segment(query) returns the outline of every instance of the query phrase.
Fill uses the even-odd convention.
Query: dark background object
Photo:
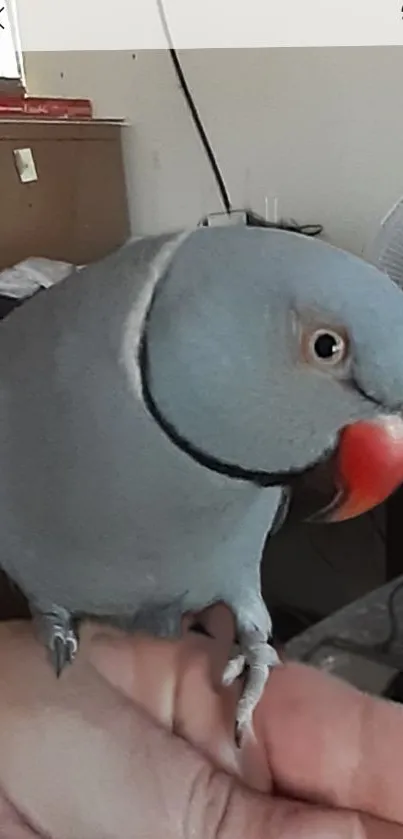
[[[21,300],[5,296],[0,294],[0,321],[16,308],[21,305],[25,300]]]
[[[262,573],[262,589],[265,600],[272,615],[276,614],[275,624],[278,641],[284,643],[289,640],[294,629],[297,635],[313,624],[382,585],[389,579],[386,556],[386,505],[360,518],[332,525],[286,523],[278,533],[267,539],[263,552]]]
[[[403,486],[388,500],[386,507],[386,576],[387,580],[393,579],[403,572]]]
[[[383,693],[383,696],[388,699],[403,704],[403,673],[398,673],[391,681],[388,685],[386,689]]]
[[[19,590],[7,577],[0,569],[0,620],[4,621],[28,619],[30,615],[28,604],[25,598]]]
[[[0,620],[9,620],[30,618],[29,608],[26,600],[16,585],[10,581],[3,571],[0,570]],[[0,294],[0,321],[16,309],[26,301],[7,297]],[[0,538],[0,551],[1,549],[1,536]]]

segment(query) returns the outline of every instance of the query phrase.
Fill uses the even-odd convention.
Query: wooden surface
[[[130,228],[121,140],[121,126],[112,124],[91,122],[63,123],[0,121],[0,269],[30,256],[41,256],[81,264],[96,260],[123,244],[130,235]],[[21,183],[15,164],[14,151],[19,148],[31,148],[39,179],[31,183]]]

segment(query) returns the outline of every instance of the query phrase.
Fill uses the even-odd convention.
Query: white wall
[[[180,53],[185,71],[220,161],[235,205],[249,204],[262,213],[265,194],[278,196],[280,214],[305,222],[322,222],[331,241],[358,253],[388,207],[403,193],[403,47],[365,48],[185,51]],[[93,99],[98,117],[125,116],[132,124],[126,136],[127,168],[134,233],[141,233],[195,223],[207,212],[221,209],[215,185],[174,76],[167,52],[140,52],[134,57],[129,53],[51,53],[29,54],[26,58],[28,84],[33,93],[88,95]]]

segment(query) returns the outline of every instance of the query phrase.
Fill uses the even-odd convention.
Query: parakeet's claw
[[[223,675],[223,684],[228,686],[245,671],[245,684],[238,704],[236,716],[235,739],[237,747],[241,745],[243,733],[251,724],[254,711],[263,693],[271,668],[279,664],[280,660],[276,651],[269,645],[264,637],[257,631],[241,633],[239,648],[241,652],[234,656],[228,663]]]
[[[235,723],[235,732],[234,734],[235,744],[238,749],[240,749],[242,745],[242,730],[237,721]]]
[[[245,668],[246,664],[246,660],[245,655],[239,653],[236,654],[229,660],[224,672],[222,679],[223,686],[230,686],[238,678],[244,673]]]
[[[79,645],[78,635],[71,616],[67,610],[59,607],[55,607],[48,611],[40,613],[37,618],[44,643],[48,650],[51,663],[57,677],[60,677],[66,666],[72,664],[77,654]]]
[[[78,650],[78,637],[73,627],[64,625],[63,627],[54,625],[53,631],[49,632],[48,644],[47,644],[52,665],[57,677],[60,677],[66,666],[71,665],[76,657]]]
[[[52,665],[55,671],[57,678],[59,678],[66,666],[73,663],[73,662],[78,650],[78,644],[76,636],[72,629],[69,632],[64,634],[57,630],[49,644],[49,649]]]

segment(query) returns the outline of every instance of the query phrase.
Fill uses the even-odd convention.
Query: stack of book
[[[0,120],[15,118],[20,119],[80,120],[90,120],[94,117],[92,103],[89,99],[83,98],[30,96],[24,92],[11,94],[0,90]]]

